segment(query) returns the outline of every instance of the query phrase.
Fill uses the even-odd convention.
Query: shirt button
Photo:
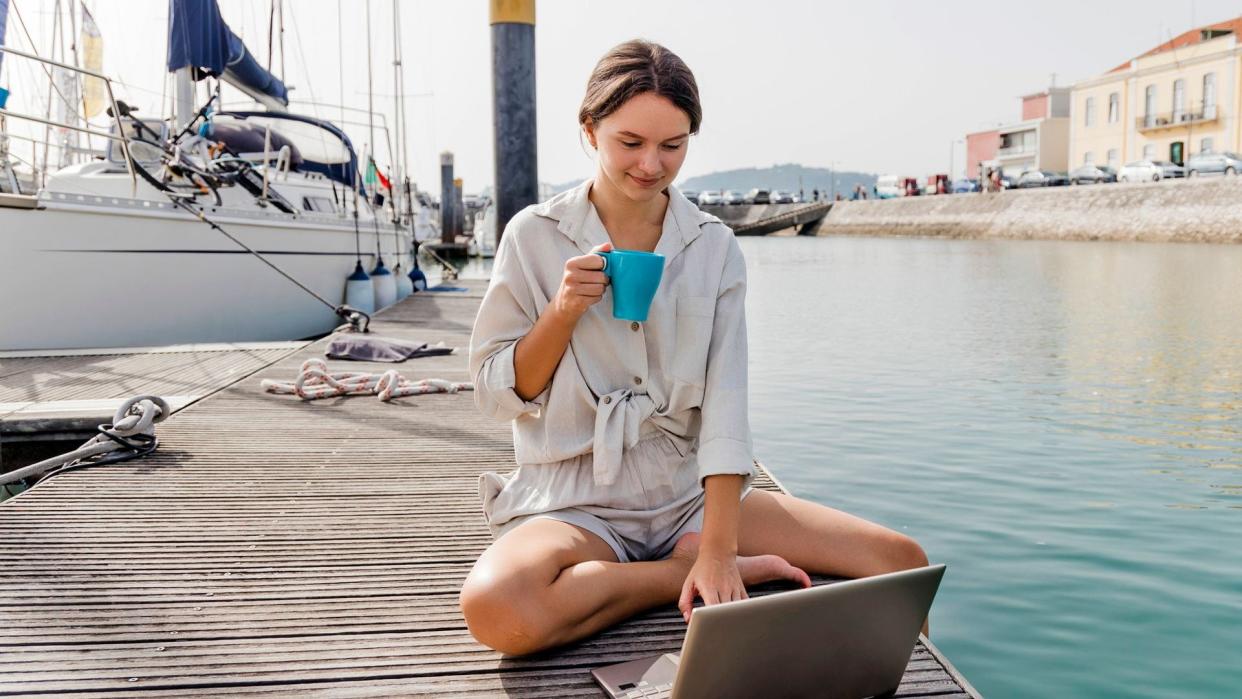
[[[610,396],[605,396],[602,401],[606,404],[610,404],[612,400]]]
[[[640,329],[640,324],[637,322],[632,322],[631,326],[631,330],[636,332]]]
[[[640,385],[642,384],[642,378],[640,377],[635,377],[634,380],[635,384]]]

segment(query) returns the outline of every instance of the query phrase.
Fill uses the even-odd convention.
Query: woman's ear
[[[582,126],[583,132],[586,136],[588,141],[592,148],[598,150],[598,146],[595,132],[593,122],[589,119],[583,123]]]

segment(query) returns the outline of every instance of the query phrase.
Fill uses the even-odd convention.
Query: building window
[[[1147,127],[1154,127],[1156,118],[1156,102],[1157,94],[1155,85],[1148,85],[1145,91],[1145,104],[1144,125]]]
[[[1200,147],[1200,153],[1209,153],[1213,151],[1213,138],[1209,137],[1201,138]]]
[[[1107,151],[1107,163],[1110,168],[1116,169],[1119,163],[1119,150],[1114,148]]]
[[[1174,80],[1173,89],[1172,119],[1174,123],[1183,121],[1185,117],[1185,79]]]
[[[1084,165],[1090,165],[1094,163],[1095,157],[1093,152],[1085,152],[1083,160]]]
[[[1090,127],[1094,125],[1095,121],[1095,97],[1087,97],[1085,103],[1085,107],[1084,111],[1085,115],[1085,126]]]
[[[1156,146],[1152,144],[1148,144],[1143,147],[1142,154],[1142,160],[1154,160],[1156,155]]]
[[[1108,123],[1117,123],[1120,117],[1119,112],[1119,93],[1114,92],[1109,94],[1108,111]]]
[[[1216,116],[1216,105],[1217,101],[1216,90],[1216,77],[1215,73],[1206,73],[1203,78],[1203,117],[1206,119],[1214,119]]]

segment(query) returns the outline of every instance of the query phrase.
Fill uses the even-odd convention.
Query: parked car
[[[949,194],[951,190],[950,180],[948,174],[934,174],[928,176],[926,185],[923,189],[923,193],[927,195]]]
[[[692,190],[681,191],[684,197],[692,203],[699,205],[699,192]]]
[[[1106,165],[1087,164],[1069,172],[1070,185],[1104,183],[1111,183],[1117,181],[1117,172],[1112,168]]]
[[[1186,163],[1186,174],[1191,177],[1208,174],[1222,174],[1228,176],[1235,175],[1242,171],[1242,157],[1232,152],[1222,152],[1218,153],[1202,153],[1192,156]]]
[[[1160,160],[1162,161],[1153,161],[1161,170],[1162,174],[1162,178],[1183,178],[1187,176],[1187,172],[1186,168],[1173,162]]]
[[[952,194],[980,192],[981,186],[977,179],[961,178],[953,182],[951,190]]]
[[[788,204],[796,202],[796,196],[791,192],[783,190],[775,190],[771,192],[770,201],[773,204]]]
[[[1118,173],[1118,182],[1138,182],[1159,181],[1165,177],[1166,169],[1156,161],[1148,160],[1138,160],[1125,164]]]
[[[755,188],[749,191],[745,196],[745,203],[750,204],[767,204],[771,203],[770,191],[766,189]]]
[[[881,199],[896,198],[904,195],[904,190],[899,177],[895,175],[883,175],[878,177],[873,188],[873,193],[876,199]]]
[[[698,202],[700,206],[707,205],[718,205],[723,203],[723,196],[721,191],[717,190],[706,190],[699,193],[699,200]]]
[[[1048,170],[1028,170],[1019,177],[1017,185],[1020,188],[1047,187],[1069,185],[1069,179],[1065,173],[1061,173]]]
[[[726,190],[722,196],[722,203],[728,205],[741,205],[746,203],[744,195],[740,192],[736,190]]]

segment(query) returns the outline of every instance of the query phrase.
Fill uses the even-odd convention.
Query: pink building
[[[1051,86],[1048,90],[1022,96],[1021,120],[995,129],[967,134],[967,176],[974,179],[980,175],[980,163],[986,171],[1000,167],[1006,176],[1015,181],[1027,169],[1040,169],[1066,171],[1068,163],[1069,100],[1070,88]]]
[[[966,177],[972,179],[978,178],[980,174],[979,169],[981,163],[993,161],[996,157],[1000,140],[998,130],[992,130],[973,133],[966,136]]]

